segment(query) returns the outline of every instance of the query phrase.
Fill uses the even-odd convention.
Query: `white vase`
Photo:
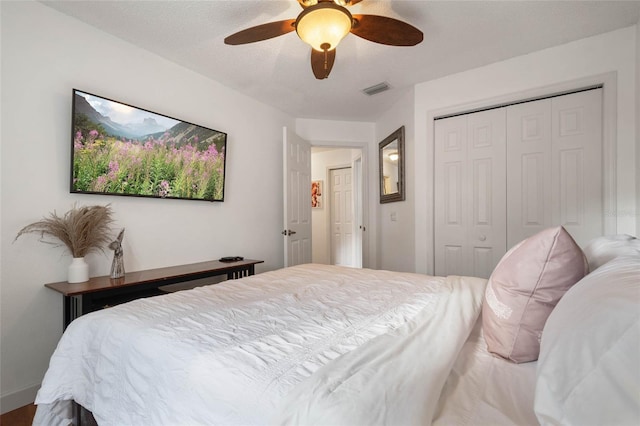
[[[83,257],[76,258],[74,257],[68,269],[68,283],[78,283],[85,282],[89,280],[89,267],[85,260],[85,258]]]

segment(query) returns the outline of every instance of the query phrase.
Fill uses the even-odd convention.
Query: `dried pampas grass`
[[[111,206],[87,206],[79,207],[75,206],[60,218],[55,211],[42,220],[26,226],[19,231],[15,239],[17,240],[22,234],[35,233],[40,234],[40,241],[48,244],[52,244],[58,247],[65,246],[73,257],[83,257],[94,251],[104,251],[104,247],[112,241],[110,226],[113,222]],[[45,236],[59,240],[59,242],[45,241]]]

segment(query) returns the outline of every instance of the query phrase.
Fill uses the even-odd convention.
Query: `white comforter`
[[[220,284],[132,302],[83,316],[69,325],[54,353],[36,400],[38,408],[34,424],[62,424],[69,417],[72,398],[92,412],[100,425],[156,425],[313,423],[334,424],[428,424],[447,376],[480,311],[485,280],[474,278],[442,277],[317,265],[302,265]]]

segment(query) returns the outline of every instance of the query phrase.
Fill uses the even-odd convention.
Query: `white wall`
[[[617,135],[617,210],[606,214],[616,215],[618,232],[636,234],[636,134],[636,89],[636,42],[635,27],[627,28],[577,41],[417,85],[416,89],[415,118],[416,125],[415,138],[415,271],[433,273],[433,208],[432,204],[433,136],[433,115],[445,109],[466,108],[470,105],[485,106],[497,97],[515,97],[520,93],[606,73],[615,72],[617,88],[615,92],[616,99],[617,119],[614,130]]]
[[[312,146],[329,146],[349,148],[362,150],[364,182],[364,224],[367,230],[363,234],[363,266],[369,268],[376,268],[376,219],[377,213],[377,148],[374,123],[337,121],[330,120],[304,119],[298,118],[296,122],[296,133],[301,137],[311,142]]]
[[[1,269],[0,282],[1,314],[1,379],[2,413],[32,401],[62,331],[62,295],[43,287],[46,282],[65,281],[70,258],[63,251],[38,242],[36,237],[27,236],[11,243],[19,229],[54,210],[63,213],[75,203],[83,205],[111,203],[116,215],[117,227],[126,227],[124,246],[125,268],[131,271],[207,260],[233,254],[266,261],[256,268],[261,271],[283,267],[282,237],[279,233],[282,221],[282,125],[294,126],[292,118],[188,70],[34,2],[1,2],[2,69],[1,143]],[[224,203],[69,194],[71,91],[74,87],[228,133],[227,177]],[[111,259],[109,254],[88,257],[92,275],[108,275]]]
[[[322,196],[322,208],[312,209],[312,260],[314,263],[327,264],[331,264],[330,251],[330,224],[331,206],[329,170],[332,168],[343,167],[351,167],[352,163],[357,156],[361,155],[360,150],[352,149],[332,149],[328,151],[314,152],[312,148],[312,180],[322,180],[324,184]]]
[[[375,195],[378,208],[377,264],[380,269],[411,272],[415,270],[414,230],[415,222],[415,185],[415,141],[414,136],[415,132],[413,111],[414,107],[414,91],[410,90],[387,112],[376,122],[376,163],[378,159],[378,144],[388,136],[402,126],[405,126],[405,201],[380,204],[379,174],[376,166],[376,188]]]

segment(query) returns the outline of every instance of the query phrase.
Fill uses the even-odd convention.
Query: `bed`
[[[543,336],[539,361],[517,362],[490,352],[486,343],[491,337],[482,315],[486,309],[487,280],[471,277],[435,277],[417,274],[310,264],[277,270],[214,285],[136,301],[89,314],[72,322],[60,340],[35,401],[38,406],[34,425],[68,424],[73,421],[73,401],[90,411],[99,425],[328,424],[362,425],[381,424],[490,425],[571,424],[566,394],[559,409],[554,395],[567,390],[557,388],[552,372],[564,368],[553,349],[571,340],[562,335],[563,324],[554,325],[552,312],[549,350]],[[613,386],[608,391],[621,393],[621,401],[615,408],[622,423],[640,421],[638,357],[640,318],[632,313],[623,319],[631,332],[620,351],[630,352],[626,366],[632,379],[622,391]],[[639,303],[640,256],[620,256],[622,265],[615,265],[616,259],[599,268],[592,281],[610,280],[609,275],[622,273],[624,299]],[[581,293],[566,307],[580,306]],[[547,389],[542,396],[535,393],[542,388]],[[570,321],[559,312],[562,323]]]

